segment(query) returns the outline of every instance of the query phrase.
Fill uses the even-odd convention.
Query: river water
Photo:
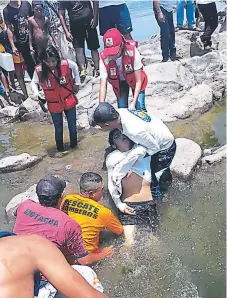
[[[140,231],[137,236],[137,244],[131,253],[119,254],[119,249],[123,239],[112,240],[117,248],[114,258],[103,262],[95,267],[108,295],[114,298],[120,297],[127,298],[225,298],[225,293],[225,162],[214,166],[197,170],[192,181],[185,183],[176,180],[173,187],[170,191],[170,202],[159,205],[161,220],[161,239],[157,244],[146,231]],[[8,201],[15,195],[25,190],[46,174],[51,173],[63,175],[66,179],[77,187],[80,175],[85,171],[91,170],[99,172],[104,178],[106,184],[106,173],[101,170],[104,149],[107,145],[107,134],[95,131],[80,134],[80,142],[78,148],[63,158],[54,158],[54,131],[51,123],[32,123],[27,122],[10,125],[0,128],[0,157],[25,152],[32,154],[45,154],[46,156],[42,162],[30,169],[24,171],[0,175],[1,204],[0,209],[0,230],[11,229],[12,225],[7,222],[4,215],[4,209]],[[225,106],[218,104],[207,113],[194,119],[177,122],[169,125],[171,129],[176,136],[190,137],[200,143],[203,148],[226,143],[225,136]],[[103,203],[110,206],[109,198],[105,187]],[[66,142],[68,137],[66,133]],[[107,232],[106,236],[110,236]]]

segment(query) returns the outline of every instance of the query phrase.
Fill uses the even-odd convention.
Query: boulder
[[[39,162],[44,158],[40,156],[31,156],[27,153],[23,153],[19,155],[5,157],[1,159],[0,160],[0,173],[3,173],[17,171],[23,170],[27,168],[31,167]]]
[[[193,141],[185,138],[177,138],[176,141],[177,146],[176,153],[170,167],[172,174],[177,177],[186,180],[192,175],[192,172],[198,161],[201,157],[202,151],[199,145]]]
[[[27,190],[13,197],[7,205],[5,210],[7,215],[10,220],[16,219],[15,214],[15,212],[18,206],[23,202],[27,200],[31,200],[35,202],[39,202],[38,199],[36,192],[36,184],[34,184]]]
[[[178,119],[183,119],[187,118],[191,116],[196,112],[198,112],[201,114],[205,113],[208,110],[212,107],[213,103],[212,89],[207,85],[203,84],[200,84],[190,89],[182,98],[171,105],[170,108],[169,113],[173,112],[172,113],[173,117],[175,117]]]
[[[219,34],[219,38],[218,49],[219,51],[226,50],[227,46],[227,40],[226,42],[227,36],[227,32],[225,31],[220,33]]]
[[[8,123],[13,122],[19,119],[18,116],[19,118],[19,108],[17,107],[11,106],[7,106],[4,108],[0,109],[0,123],[4,124]]]
[[[208,150],[205,152],[204,153],[205,156],[202,159],[202,163],[204,164],[206,163],[210,165],[216,162],[218,162],[222,160],[222,159],[226,159],[227,149],[227,145],[225,145],[215,150],[210,149],[209,152],[208,151]],[[205,155],[206,153],[209,153],[209,155]]]
[[[90,124],[88,116],[88,112],[87,111],[83,111],[82,113],[78,115],[77,120],[78,129],[88,129],[90,128]]]

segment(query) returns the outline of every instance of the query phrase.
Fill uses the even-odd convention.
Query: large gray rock
[[[193,141],[185,138],[177,138],[176,141],[177,147],[175,156],[171,164],[170,168],[173,175],[179,178],[181,178],[185,180],[189,178],[191,176],[192,172],[198,161],[201,157],[202,151],[199,145]]]
[[[27,168],[31,167],[41,161],[43,157],[39,156],[31,156],[27,153],[22,153],[22,154],[14,156],[10,156],[0,159],[0,173],[10,172],[23,170]]]
[[[4,124],[13,122],[17,120],[18,120],[19,114],[19,109],[18,107],[10,106],[6,106],[5,108],[1,109],[0,110],[0,123]]]
[[[225,31],[220,33],[219,34],[219,38],[218,49],[219,51],[226,50],[227,48],[227,39],[226,41],[227,37],[227,32]]]
[[[34,184],[27,190],[13,197],[7,205],[5,210],[7,215],[10,220],[16,219],[15,213],[19,205],[23,202],[27,200],[31,200],[35,202],[39,202],[38,199],[36,192],[36,184]]]

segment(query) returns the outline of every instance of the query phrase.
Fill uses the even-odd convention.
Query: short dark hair
[[[92,191],[97,189],[97,184],[103,181],[101,176],[99,174],[92,172],[86,172],[81,176],[80,183],[80,191],[83,192],[87,192]]]
[[[123,133],[117,128],[115,130],[114,128],[111,132],[110,130],[109,136],[109,140],[108,138],[110,146],[114,146],[115,144],[115,139],[116,135]]]
[[[107,102],[101,102],[96,108],[93,114],[92,124],[94,125],[100,123],[110,122],[115,120],[118,119],[119,115],[119,114],[113,106]]]
[[[60,194],[53,196],[48,196],[40,195],[38,196],[39,202],[42,206],[51,207],[56,207],[61,196],[61,194],[59,195]]]

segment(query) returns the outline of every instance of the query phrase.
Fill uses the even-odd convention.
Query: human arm
[[[134,73],[136,84],[134,91],[134,93],[132,103],[131,103],[129,108],[131,109],[135,109],[138,98],[139,95],[141,91],[142,81],[142,69],[138,69],[140,70],[135,70]]]
[[[165,16],[164,16],[160,7],[160,4],[158,0],[153,0],[155,9],[156,9],[158,16],[159,21],[161,22],[165,22]]]
[[[32,54],[34,54],[34,51],[32,43],[33,39],[33,28],[32,21],[29,17],[28,23],[29,29],[29,47]]]
[[[4,20],[6,24],[7,28],[7,33],[8,37],[12,50],[15,55],[19,55],[18,50],[16,47],[14,43],[14,37],[12,27],[12,25],[9,19],[8,13],[8,9],[6,8],[4,8],[3,11]]]
[[[67,40],[72,42],[73,40],[73,38],[70,32],[69,32],[65,22],[64,15],[65,17],[65,7],[63,6],[65,1],[60,1],[59,4],[60,4],[60,8],[58,14],[60,21],[66,36]]]
[[[119,220],[117,218],[110,209],[109,212],[105,214],[104,213],[105,219],[105,227],[112,232],[118,235],[118,236],[122,234],[123,232],[123,227]]]
[[[79,77],[79,72],[77,64],[73,61],[69,59],[67,59],[69,67],[72,71],[73,79],[73,83],[77,90],[77,87],[79,90],[79,85],[81,85],[80,76]]]
[[[113,254],[113,247],[111,246],[104,249],[99,253],[88,253],[84,245],[82,237],[82,232],[81,228],[75,221],[71,220],[65,225],[67,241],[66,246],[69,254],[65,257],[71,259],[74,257],[74,260],[78,262],[82,265],[87,265],[96,263],[101,260],[107,257],[111,257]]]
[[[99,10],[99,2],[97,1],[92,1],[93,3],[93,14],[94,16],[91,22],[91,27],[92,29],[96,28],[98,24]]]
[[[40,271],[55,288],[65,296],[69,298],[107,298],[105,295],[97,291],[89,285],[83,277],[67,263],[63,255],[51,242],[44,238],[38,236],[32,235],[34,236],[27,236],[32,238],[30,250],[32,254],[33,259],[35,263],[35,267]]]

